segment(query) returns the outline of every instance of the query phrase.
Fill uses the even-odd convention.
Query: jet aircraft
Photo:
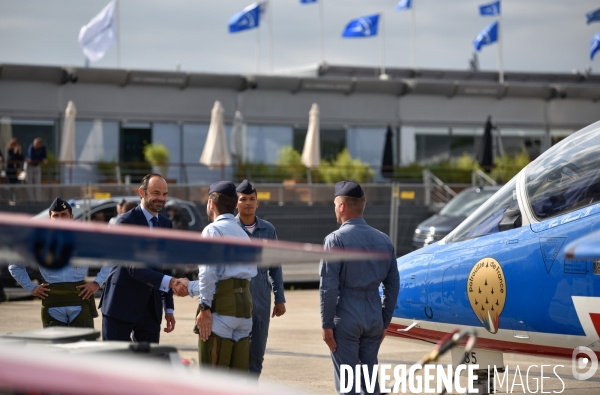
[[[401,285],[392,323],[388,329],[388,335],[434,342],[453,330],[478,330],[477,350],[491,353],[491,358],[500,361],[504,352],[571,358],[575,347],[586,346],[600,358],[600,259],[565,255],[566,245],[600,228],[600,122],[596,122],[561,141],[528,165],[453,231],[438,242],[401,257],[397,261]]]
[[[400,275],[400,291],[388,334],[435,343],[457,329],[468,331],[478,330],[477,350],[492,352],[491,360],[505,352],[512,352],[570,358],[575,347],[586,346],[600,357],[600,265],[592,257],[577,258],[565,254],[567,244],[600,228],[600,121],[581,130],[555,145],[526,167],[453,231],[438,242],[399,258],[397,262]],[[347,261],[365,259],[364,252],[340,251],[325,252],[316,246],[281,243],[244,242],[225,240],[204,240],[184,232],[126,227],[107,228],[99,225],[26,220],[25,216],[0,214],[0,255],[11,259],[22,258],[50,267],[61,267],[68,263],[83,264],[119,261],[123,264],[186,264],[255,261],[267,266],[274,263],[315,261],[321,258]],[[466,362],[463,358],[452,363]]]

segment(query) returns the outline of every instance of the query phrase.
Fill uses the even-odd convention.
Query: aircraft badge
[[[467,293],[470,304],[475,314],[486,330],[494,334],[498,332],[499,317],[504,308],[506,300],[506,285],[504,273],[499,263],[493,258],[488,257],[480,260],[473,267],[469,275],[467,285]]]

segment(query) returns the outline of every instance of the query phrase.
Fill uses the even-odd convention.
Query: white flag
[[[116,1],[113,0],[97,15],[86,25],[81,28],[78,41],[82,48],[84,54],[89,60],[94,62],[100,60],[108,50],[112,46],[117,42],[117,35],[115,15],[115,7]]]

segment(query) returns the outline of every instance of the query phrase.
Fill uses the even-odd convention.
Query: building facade
[[[102,166],[110,172],[110,164],[118,162],[143,162],[142,150],[143,144],[160,142],[169,149],[171,166],[166,177],[180,183],[209,183],[221,178],[221,173],[197,164],[208,132],[211,110],[216,100],[222,102],[229,136],[235,111],[241,111],[246,125],[244,156],[248,162],[275,164],[281,147],[290,145],[301,151],[308,124],[308,112],[314,102],[320,107],[322,157],[330,158],[346,147],[352,156],[370,164],[379,175],[387,125],[392,126],[395,165],[406,165],[414,162],[428,164],[476,152],[487,115],[491,116],[500,131],[505,152],[515,152],[526,148],[532,159],[552,144],[581,128],[600,119],[600,75],[562,74],[506,73],[504,85],[497,83],[497,73],[460,71],[389,69],[390,80],[378,80],[377,69],[322,65],[310,75],[296,76],[253,76],[131,70],[19,65],[0,65],[0,114],[4,131],[19,139],[25,150],[35,137],[42,137],[50,152],[58,157],[65,107],[72,100],[77,108],[75,144],[78,163],[72,175],[72,183],[102,181]],[[232,169],[226,169],[227,178],[232,176]]]

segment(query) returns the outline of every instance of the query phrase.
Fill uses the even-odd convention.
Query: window
[[[465,190],[460,193],[440,210],[440,215],[455,216],[462,216],[466,217],[472,213],[493,195],[498,190],[497,187],[477,187],[479,188]]]
[[[321,128],[319,132],[320,136],[321,159],[329,161],[335,160],[337,156],[346,146],[346,129],[333,129]],[[307,133],[307,129],[294,129],[293,134],[293,148],[299,152],[302,153]]]
[[[586,132],[580,133],[547,151],[538,160],[527,172],[527,193],[533,212],[538,219],[546,219],[596,203],[600,200],[600,158],[598,154],[600,147],[600,134],[597,129]]]
[[[456,228],[448,237],[447,242],[449,243],[456,242],[496,233],[513,228],[521,226],[520,215],[516,193],[516,176],[488,200],[477,210]]]
[[[11,120],[12,136],[17,138],[23,150],[24,156],[27,156],[27,152],[28,148],[35,138],[40,137],[44,145],[46,146],[48,155],[58,156],[58,152],[55,143],[55,125],[54,121],[36,120]],[[6,147],[0,147],[0,150],[5,151]]]

